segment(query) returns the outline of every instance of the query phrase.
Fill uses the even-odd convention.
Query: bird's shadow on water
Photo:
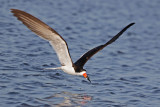
[[[69,92],[59,92],[61,93],[56,93],[50,96],[43,98],[36,98],[37,100],[47,104],[54,107],[57,106],[55,107],[70,106],[76,106],[80,105],[78,106],[83,106],[87,104],[88,102],[92,100],[92,97],[88,95],[84,94],[76,94]]]

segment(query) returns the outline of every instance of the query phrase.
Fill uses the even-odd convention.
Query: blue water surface
[[[73,107],[77,106],[90,107],[159,107],[160,101],[160,21],[160,0],[87,0],[9,0],[0,0],[0,80],[0,107]],[[44,68],[55,67],[59,67],[60,64],[55,52],[49,44],[34,34],[19,21],[9,12],[11,8],[19,9],[27,12],[37,17],[42,20],[57,31],[67,41],[73,62],[75,61],[83,54],[90,49],[106,42],[123,28],[130,23],[135,22],[136,24],[127,30],[117,41],[110,45],[90,59],[86,64],[84,68],[86,69],[92,83],[90,83],[82,77],[69,75],[60,70],[44,70]]]

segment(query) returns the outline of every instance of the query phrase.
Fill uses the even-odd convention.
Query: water
[[[132,1],[124,0],[78,0],[49,0],[44,2],[44,0],[19,0],[15,1],[11,0],[0,0],[0,62],[0,107],[56,107],[64,106],[103,107],[158,107],[160,103],[160,52],[160,11],[160,1],[156,0],[152,1],[148,0],[136,0]],[[30,13],[39,18],[52,27],[63,36],[63,38],[67,41],[73,61],[75,61],[86,51],[107,41],[117,33],[124,27],[134,21],[136,24],[130,28],[114,43],[103,50],[88,61],[85,67],[92,82],[91,84],[82,77],[74,76],[66,74],[64,72],[57,70],[53,71],[43,70],[44,68],[61,66],[55,53],[47,42],[38,37],[17,20],[10,12],[9,8],[15,8],[23,10]]]

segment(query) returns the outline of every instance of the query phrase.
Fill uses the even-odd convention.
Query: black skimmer
[[[69,74],[73,75],[77,75],[84,76],[87,80],[91,82],[87,74],[85,69],[83,69],[83,67],[88,60],[95,54],[101,50],[105,47],[113,42],[118,39],[121,34],[126,31],[129,27],[133,25],[135,23],[131,23],[124,28],[116,35],[110,40],[104,44],[103,44],[92,49],[87,52],[74,63],[73,63],[69,53],[68,46],[65,40],[53,29],[43,22],[37,18],[33,16],[32,15],[20,10],[16,9],[11,9],[11,11],[15,17],[16,17],[25,25],[32,31],[42,38],[49,41],[49,42],[56,52],[57,55],[61,64],[61,67],[53,68],[48,68],[51,69],[60,69]]]

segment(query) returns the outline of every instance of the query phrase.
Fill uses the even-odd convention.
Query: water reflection
[[[92,100],[92,97],[85,94],[74,94],[70,92],[60,92],[62,93],[57,93],[48,97],[43,98],[41,99],[37,99],[44,102],[48,104],[52,107],[53,107],[57,106],[55,107],[71,106],[79,105],[80,106],[82,105],[83,106],[87,104],[88,102]]]

